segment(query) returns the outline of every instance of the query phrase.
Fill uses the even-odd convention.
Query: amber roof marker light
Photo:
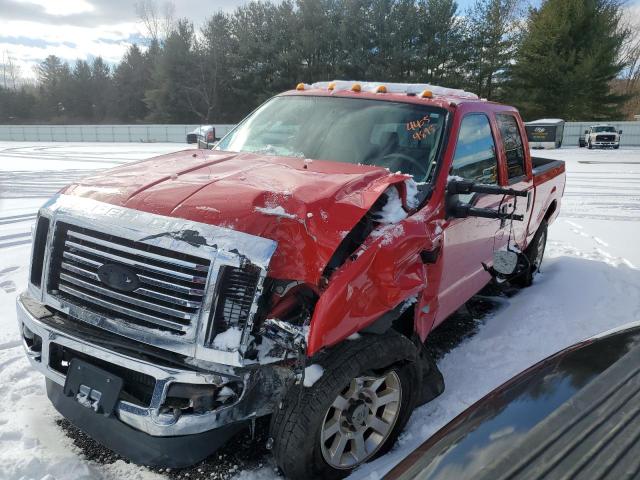
[[[376,88],[376,93],[387,93],[387,89],[386,86],[382,85],[381,85]]]
[[[305,90],[305,84],[301,82],[302,83],[298,83],[296,87],[296,90],[300,91]]]
[[[361,85],[358,83],[354,83],[351,88],[352,91],[355,92],[360,92],[361,90]]]
[[[336,86],[336,82],[331,82],[327,87],[328,90],[332,91],[334,90]]]
[[[433,98],[433,92],[430,90],[423,90],[421,94],[420,95],[421,98]]]

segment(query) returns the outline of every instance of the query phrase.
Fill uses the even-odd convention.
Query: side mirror
[[[518,263],[518,254],[514,252],[510,251],[501,250],[494,252],[493,258],[493,269],[497,272],[501,274],[506,276],[510,275],[514,273],[517,267]]]
[[[618,132],[621,136],[623,132],[624,131],[620,130]]]
[[[585,129],[584,134],[588,134],[589,132],[590,131],[586,130]]]

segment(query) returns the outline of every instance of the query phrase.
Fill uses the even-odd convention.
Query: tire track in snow
[[[0,350],[8,350],[12,348],[14,348],[21,345],[21,341],[20,340],[16,340],[14,341],[6,342],[0,344]]]
[[[45,197],[50,197],[67,185],[79,179],[95,173],[95,169],[85,169],[83,170],[70,170],[54,171],[50,170],[40,171],[21,171],[5,172],[0,177],[0,198],[7,199],[15,199]]]
[[[7,225],[16,223],[20,223],[28,221],[35,220],[37,213],[29,213],[31,214],[26,214],[10,216],[0,217],[0,225]]]

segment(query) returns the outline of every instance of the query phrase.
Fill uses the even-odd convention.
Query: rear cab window
[[[285,95],[271,99],[260,107],[240,124],[219,143],[216,149],[237,152],[251,152],[266,155],[287,156],[365,165],[373,165],[412,175],[417,182],[429,181],[439,159],[439,153],[445,127],[446,110],[428,105],[343,97]]]
[[[496,114],[496,118],[500,134],[503,150],[505,154],[507,170],[507,176],[510,183],[526,175],[525,156],[523,143],[516,118],[511,114]]]

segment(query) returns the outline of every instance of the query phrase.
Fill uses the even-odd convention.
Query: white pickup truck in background
[[[616,131],[615,127],[611,125],[602,124],[600,125],[594,125],[585,130],[584,135],[579,137],[579,147],[583,147],[587,146],[590,149],[597,147],[618,149],[620,145],[620,139],[622,134],[622,130]]]

